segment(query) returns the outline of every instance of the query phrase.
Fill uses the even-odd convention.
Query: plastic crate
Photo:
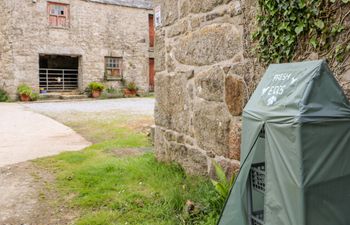
[[[260,192],[263,193],[265,192],[265,163],[256,163],[258,164],[253,164],[251,168],[250,179],[251,177],[251,184],[252,186],[255,190]]]
[[[253,212],[251,218],[251,224],[254,225],[264,225],[264,211],[255,211],[257,212]]]

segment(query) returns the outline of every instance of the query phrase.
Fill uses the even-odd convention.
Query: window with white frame
[[[48,14],[49,26],[54,27],[63,27],[61,28],[69,27],[69,5],[67,4],[58,3],[52,2],[48,2]]]
[[[108,79],[108,77],[115,78],[121,78],[122,76],[122,58],[118,57],[105,57],[105,72]]]

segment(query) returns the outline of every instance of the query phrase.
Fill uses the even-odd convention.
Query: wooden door
[[[155,33],[154,23],[154,19],[153,15],[149,15],[149,31],[150,47],[152,48],[154,47]]]
[[[150,58],[149,61],[149,85],[150,91],[154,91],[154,85],[155,71],[154,58]]]

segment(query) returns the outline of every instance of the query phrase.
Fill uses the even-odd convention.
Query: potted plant
[[[129,82],[124,90],[124,93],[125,97],[135,97],[137,95],[137,91],[138,89],[135,83],[136,82]]]
[[[8,93],[4,90],[0,88],[0,102],[5,102],[9,100],[9,98]]]
[[[105,87],[102,83],[96,82],[91,82],[88,86],[89,91],[90,89],[91,95],[93,98],[97,98],[100,97],[102,92],[105,88]]]
[[[48,91],[44,88],[40,88],[40,94],[46,94],[47,92]]]
[[[21,101],[26,102],[30,101],[31,99],[31,95],[33,95],[33,92],[32,88],[25,84],[22,84],[18,86],[17,91],[19,95]]]

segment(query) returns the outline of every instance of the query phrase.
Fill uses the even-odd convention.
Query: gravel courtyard
[[[53,119],[59,118],[64,121],[75,120],[75,117],[80,117],[84,114],[99,114],[118,115],[123,114],[152,116],[153,114],[155,100],[151,98],[130,98],[128,99],[98,100],[80,101],[48,102],[38,102],[22,104],[10,103],[0,104],[0,135],[2,140],[0,144],[0,167],[38,158],[57,154],[63,151],[81,150],[91,144],[70,128]]]
[[[126,113],[148,115],[153,115],[154,109],[155,100],[152,98],[124,98],[122,99],[98,100],[78,101],[56,102],[34,103],[25,104],[26,107],[34,111],[46,113],[76,112],[96,112],[117,111],[120,113]]]
[[[69,151],[80,150],[90,145],[90,143],[70,128],[50,118],[31,111],[19,104],[13,103],[7,103],[3,104],[0,104],[0,135],[1,139],[0,148],[0,167],[38,158],[57,154],[63,151]]]
[[[0,224],[68,224],[77,216],[75,211],[65,204],[56,207],[57,193],[51,190],[50,185],[54,180],[53,174],[48,173],[30,161],[25,161],[45,156],[54,155],[66,150],[79,150],[97,141],[112,138],[115,133],[103,132],[99,134],[96,130],[104,131],[101,124],[108,130],[117,121],[126,119],[129,128],[143,131],[144,127],[149,127],[153,122],[154,98],[133,98],[129,99],[99,100],[52,102],[14,103],[0,104],[0,133],[2,142],[0,144],[0,193],[4,193],[0,197]]]

